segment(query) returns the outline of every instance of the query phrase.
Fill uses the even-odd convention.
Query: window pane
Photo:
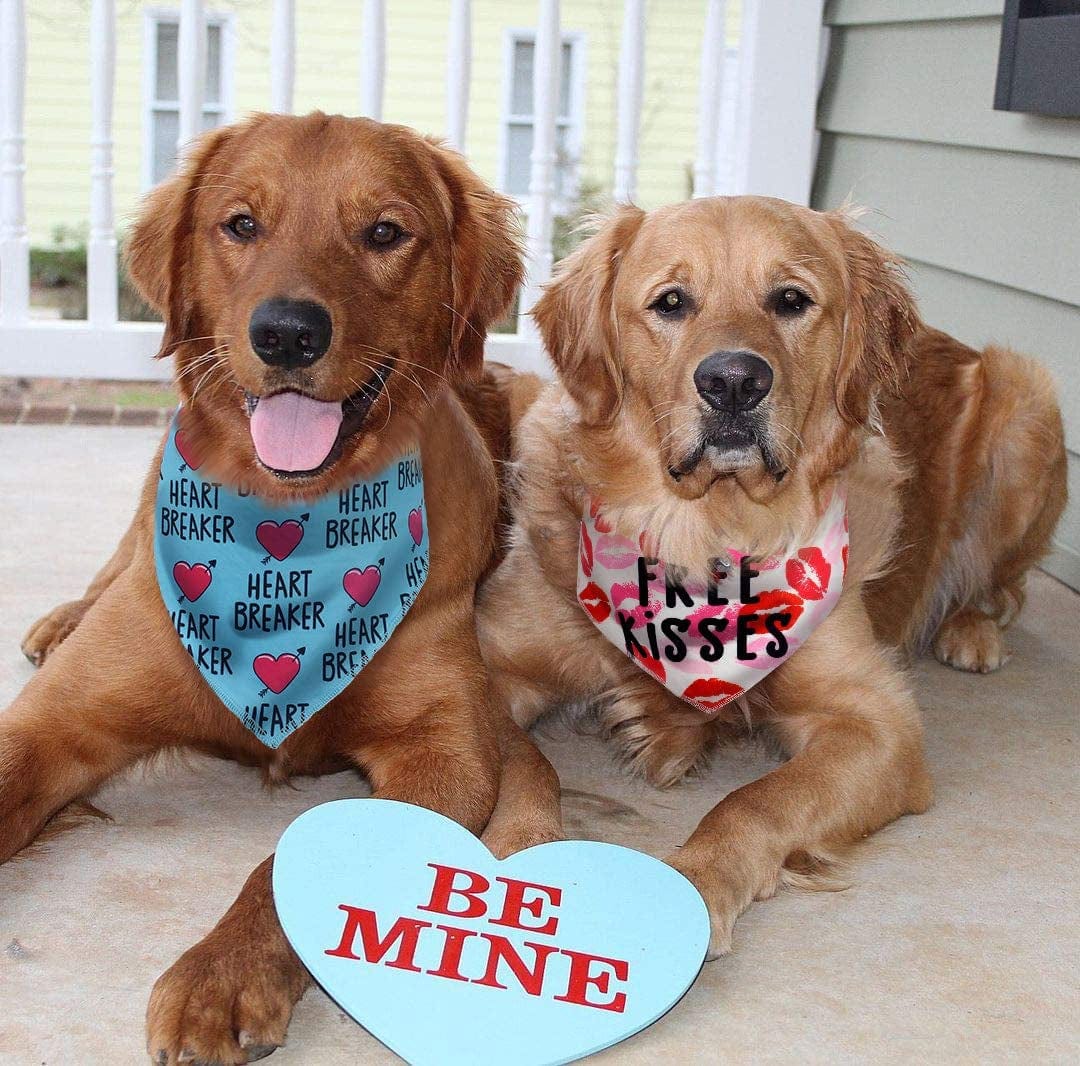
[[[223,124],[224,120],[224,116],[219,112],[215,111],[204,111],[202,118],[202,128],[203,132],[214,129]]]
[[[570,150],[570,128],[565,126],[557,126],[556,131],[556,142],[555,193],[556,199],[565,200],[570,198],[574,194],[573,181],[577,160]]]
[[[507,129],[507,144],[506,191],[513,195],[522,196],[528,193],[530,169],[530,158],[533,140],[533,131],[531,125],[511,123]]]
[[[155,99],[169,101],[178,99],[177,66],[178,44],[178,27],[177,23],[159,22],[156,29],[156,70]]]
[[[533,79],[534,43],[530,41],[517,41],[514,45],[512,62],[511,113],[519,115],[533,115]],[[565,118],[570,117],[572,77],[572,47],[570,43],[564,42],[561,49],[558,115]]]
[[[532,41],[518,41],[514,43],[511,100],[511,110],[513,114],[528,115],[532,114],[533,65],[534,45]]]
[[[156,43],[156,60],[155,99],[159,101],[176,101],[179,97],[177,67],[179,26],[174,22],[159,22],[157,26]],[[210,23],[207,27],[206,61],[207,65],[204,99],[207,104],[220,104],[222,87],[222,25]]]
[[[177,139],[179,134],[179,116],[177,111],[154,109],[153,116],[152,149],[153,151],[151,173],[152,181],[155,185],[170,175],[174,166]]]
[[[222,26],[218,25],[207,25],[207,75],[204,93],[204,102],[212,104],[221,104],[222,66]]]
[[[563,43],[561,51],[560,82],[559,109],[558,114],[562,117],[570,117],[572,49],[570,43]]]
[[[519,197],[528,195],[531,167],[531,154],[533,143],[533,129],[530,124],[512,123],[508,125],[507,148],[507,181],[506,192]],[[556,199],[569,199],[574,193],[573,181],[577,160],[570,148],[572,132],[568,126],[558,126],[556,130],[556,160],[554,182]]]

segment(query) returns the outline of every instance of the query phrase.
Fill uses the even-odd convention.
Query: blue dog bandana
[[[198,476],[200,461],[176,418],[170,430],[162,463],[156,502],[155,557],[159,589],[179,638],[205,680],[228,708],[268,747],[274,748],[344,690],[385,643],[411,607],[426,578],[429,558],[420,453],[405,453],[378,474],[310,504],[272,507],[243,489],[233,490]]]

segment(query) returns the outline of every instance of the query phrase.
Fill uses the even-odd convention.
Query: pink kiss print
[[[174,580],[187,600],[191,602],[197,601],[210,585],[212,581],[212,573],[209,567],[202,563],[192,564],[182,561],[175,563],[172,573]]]
[[[344,574],[342,582],[346,592],[360,607],[365,607],[371,600],[379,586],[381,579],[381,569],[375,565],[370,565],[362,570],[358,568],[351,569]]]
[[[262,683],[276,694],[280,694],[295,678],[299,672],[301,663],[297,655],[290,653],[284,653],[276,657],[265,653],[256,657],[253,662],[253,671]]]
[[[202,463],[202,460],[188,438],[184,430],[181,429],[176,432],[174,439],[175,446],[179,454],[189,468],[193,471],[198,470]]]
[[[420,508],[415,508],[409,511],[408,522],[408,528],[413,540],[416,545],[420,545],[423,535],[423,516]]]
[[[289,520],[279,523],[266,519],[256,527],[256,537],[261,546],[276,560],[281,561],[287,558],[300,543],[304,535],[303,525],[299,521]]]

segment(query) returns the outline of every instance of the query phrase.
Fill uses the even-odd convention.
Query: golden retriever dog
[[[162,450],[153,461],[132,527],[82,600],[57,608],[28,633],[23,651],[43,667],[0,718],[0,862],[29,844],[55,813],[126,767],[165,748],[189,748],[262,768],[268,782],[353,767],[369,778],[375,794],[431,808],[488,837],[496,853],[558,833],[558,822],[490,821],[500,786],[500,750],[519,754],[501,783],[557,809],[557,783],[547,764],[492,700],[475,633],[474,598],[477,581],[491,562],[499,493],[495,467],[480,430],[452,388],[480,372],[486,328],[506,310],[523,274],[511,204],[484,185],[459,156],[402,127],[317,113],[304,117],[262,116],[203,136],[178,175],[150,194],[131,239],[129,265],[139,289],[166,321],[161,353],[173,355],[183,426],[208,478],[246,487],[269,502],[315,500],[378,471],[411,447],[422,452],[430,561],[426,583],[384,647],[341,693],[275,749],[265,746],[214,694],[177,638],[154,573],[155,500]],[[157,981],[148,1010],[148,1049],[156,1064],[253,1062],[283,1042],[292,1010],[310,980],[278,925],[271,897],[271,858],[259,866],[216,928]],[[337,429],[310,465],[270,467],[257,454],[251,408],[286,392],[299,412],[335,408]]]
[[[999,348],[976,352],[921,324],[896,260],[838,214],[824,214],[771,199],[705,198],[651,212],[622,206],[561,267],[533,312],[559,374],[554,384],[511,375],[504,383],[512,407],[527,409],[515,428],[516,502],[509,554],[481,589],[478,623],[494,686],[523,727],[554,705],[592,704],[603,728],[651,781],[668,786],[698,764],[718,736],[745,722],[769,729],[788,759],[768,775],[725,796],[670,861],[699,887],[711,911],[714,953],[729,950],[734,920],[753,900],[771,896],[782,883],[822,884],[829,857],[903,814],[924,811],[932,800],[919,711],[900,663],[902,653],[932,643],[941,658],[963,669],[991,670],[1003,662],[1002,630],[1019,605],[1024,574],[1044,551],[1065,499],[1062,423],[1048,375],[1034,363]],[[644,635],[620,648],[595,627],[578,568],[596,564],[583,517],[599,515],[640,564],[672,566],[706,586],[720,548],[762,561],[807,543],[836,492],[846,492],[850,549],[846,578],[834,608],[793,654],[737,699],[703,709],[671,692],[642,667]],[[599,615],[618,608],[614,586]],[[673,641],[658,658],[682,656]]]

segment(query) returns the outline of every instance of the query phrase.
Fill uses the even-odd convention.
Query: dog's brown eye
[[[677,289],[671,289],[662,293],[650,306],[660,314],[666,316],[673,316],[686,309],[687,301],[683,294]]]
[[[370,243],[382,247],[387,247],[395,244],[400,241],[404,234],[402,228],[395,223],[386,221],[380,221],[368,231],[367,238]]]
[[[780,315],[792,316],[802,314],[813,302],[809,295],[797,288],[787,287],[776,292],[773,296],[773,303],[775,312]]]
[[[252,240],[257,234],[258,228],[256,222],[251,216],[244,214],[237,214],[230,218],[224,225],[229,234],[238,239],[244,241]]]

